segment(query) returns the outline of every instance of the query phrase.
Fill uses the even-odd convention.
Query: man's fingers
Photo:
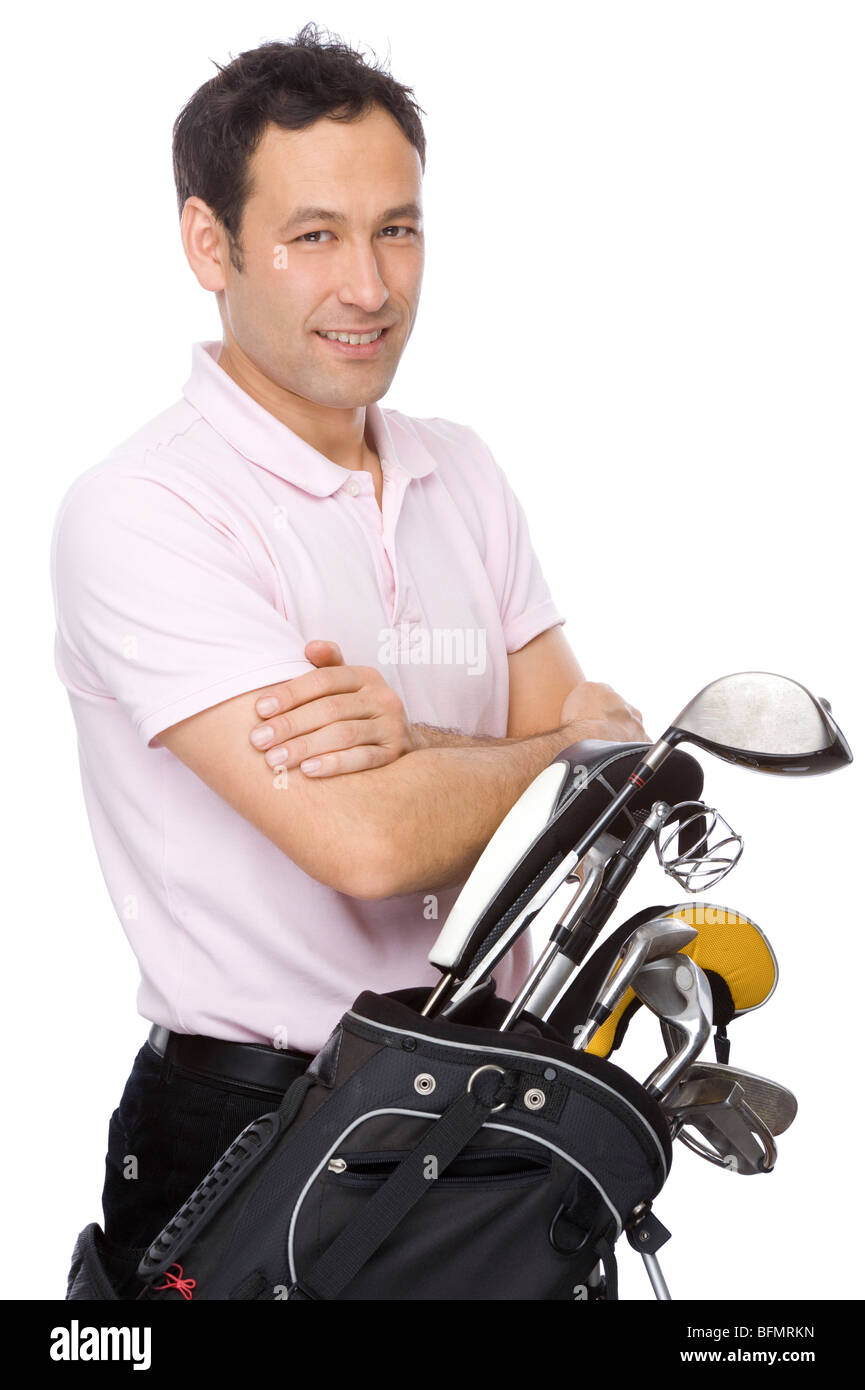
[[[334,642],[323,639],[313,639],[305,645],[304,654],[308,660],[318,667],[334,666],[343,663],[343,657],[339,646]]]
[[[306,737],[298,738],[269,750],[263,757],[269,768],[275,771],[298,768],[320,776],[381,766],[393,760],[393,752],[385,745],[366,742],[360,727],[364,721],[353,724],[347,721]],[[312,762],[319,762],[320,766],[317,770],[308,766]]]
[[[365,770],[382,766],[392,761],[391,754],[381,746],[371,745],[364,745],[304,761],[300,766],[305,776],[322,778]]]
[[[363,683],[362,668],[340,665],[323,667],[269,687],[256,701],[256,710],[261,718],[270,718],[272,714],[284,713],[310,701],[335,693],[357,690]],[[276,709],[270,709],[265,706],[265,701],[277,699]]]
[[[272,716],[266,723],[255,727],[250,733],[250,740],[259,751],[284,743],[336,723],[351,720],[369,720],[380,716],[380,710],[363,691],[352,691],[326,696],[306,703],[289,713]]]
[[[270,767],[296,767],[305,759],[344,750],[352,750],[357,747],[381,746],[376,742],[377,721],[360,719],[337,721],[303,735],[297,736],[269,748],[263,756]],[[393,756],[385,745],[383,750],[387,759]]]

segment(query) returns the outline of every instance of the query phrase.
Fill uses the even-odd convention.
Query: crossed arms
[[[278,685],[245,693],[181,721],[159,735],[162,744],[312,877],[340,892],[366,900],[445,888],[465,879],[505,814],[534,778],[565,747],[583,738],[648,740],[638,712],[607,686],[587,682],[558,625],[509,656],[510,688],[507,738],[475,739],[453,732],[408,723],[400,699],[373,668],[345,667],[332,643],[308,644],[318,669]],[[250,733],[267,726],[274,734],[265,750],[254,747]],[[329,750],[339,750],[321,758],[317,777],[301,769],[300,762]],[[279,709],[264,720],[256,708],[263,696],[275,698]],[[279,746],[288,756],[273,768],[266,759]]]

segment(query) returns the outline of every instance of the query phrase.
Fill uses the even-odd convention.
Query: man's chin
[[[376,374],[375,379],[368,382],[335,380],[331,377],[326,380],[319,378],[309,392],[301,391],[308,399],[322,405],[337,409],[355,409],[373,404],[385,396],[389,389],[395,372],[386,375]]]

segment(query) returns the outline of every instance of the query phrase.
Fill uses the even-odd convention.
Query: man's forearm
[[[413,722],[411,726],[421,748],[468,747],[499,746],[511,744],[522,741],[517,739],[489,737],[481,735],[466,735],[457,730]]]
[[[381,898],[416,892],[429,892],[464,881],[492,835],[520,794],[561,750],[581,738],[580,726],[572,724],[522,740],[500,740],[498,746],[436,747],[417,750],[380,769],[354,775],[357,791],[363,778],[375,779],[375,794],[369,798],[367,827],[380,849],[376,882],[369,896]]]

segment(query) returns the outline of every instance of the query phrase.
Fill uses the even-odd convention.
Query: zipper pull
[[[348,1165],[346,1161],[341,1158],[335,1157],[330,1159],[327,1165],[328,1171],[335,1173],[342,1173],[346,1171]]]

